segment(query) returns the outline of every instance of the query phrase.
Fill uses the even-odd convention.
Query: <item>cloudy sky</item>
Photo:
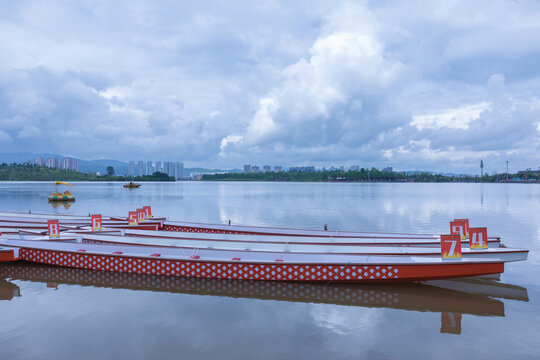
[[[242,167],[243,163],[328,166],[351,165],[416,169],[475,172],[483,158],[486,172],[504,171],[507,159],[515,170],[540,167],[540,1],[214,1],[0,1],[0,152],[49,152],[89,159],[107,158],[185,161],[186,166]]]

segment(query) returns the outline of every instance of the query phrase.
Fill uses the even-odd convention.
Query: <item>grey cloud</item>
[[[385,166],[456,170],[473,168],[480,156],[501,164],[508,156],[524,167],[538,167],[540,73],[537,66],[540,6],[535,2],[397,2],[266,2],[192,3],[136,1],[84,3],[23,1],[6,4],[0,18],[0,57],[0,139],[3,151],[59,152],[86,158],[174,158],[198,165],[230,167],[252,162],[294,164]],[[464,129],[447,126],[420,129],[410,124],[416,116],[434,115],[484,102],[491,105]]]

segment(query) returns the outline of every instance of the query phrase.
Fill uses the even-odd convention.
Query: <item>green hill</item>
[[[99,176],[91,173],[83,173],[69,170],[65,170],[33,165],[11,164],[4,163],[0,165],[0,180],[25,181],[53,181],[57,180],[62,181],[126,181],[130,180],[141,181],[175,181],[174,177],[171,177],[163,173],[156,172],[152,175],[137,177],[112,176],[106,175]]]

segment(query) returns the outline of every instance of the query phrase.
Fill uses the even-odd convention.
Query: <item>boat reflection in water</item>
[[[62,206],[67,210],[72,206],[73,202],[73,201],[58,200],[56,201],[50,201],[49,203],[52,207],[54,209],[58,208]]]
[[[14,297],[22,296],[20,294],[20,289],[17,285],[10,282],[2,278],[0,278],[0,300],[7,300],[11,301]]]
[[[461,334],[461,319],[463,314],[478,316],[497,316],[504,317],[504,303],[496,298],[528,301],[527,290],[522,287],[501,283],[492,279],[470,279],[429,281],[422,283],[387,285],[302,283],[214,279],[122,273],[48,266],[25,263],[13,263],[0,265],[0,298],[10,300],[15,296],[20,296],[18,286],[8,281],[20,280],[45,283],[47,287],[56,289],[62,284],[178,293],[285,301],[333,304],[351,306],[385,308],[424,312],[441,312],[441,332],[457,334]]]

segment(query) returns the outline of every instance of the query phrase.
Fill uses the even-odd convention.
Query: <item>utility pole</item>
[[[482,179],[483,177],[483,170],[484,166],[483,161],[482,159],[480,162],[481,176]]]
[[[506,161],[506,168],[507,166],[506,173],[506,179],[508,182],[509,178],[509,172],[508,167],[509,161]]]

